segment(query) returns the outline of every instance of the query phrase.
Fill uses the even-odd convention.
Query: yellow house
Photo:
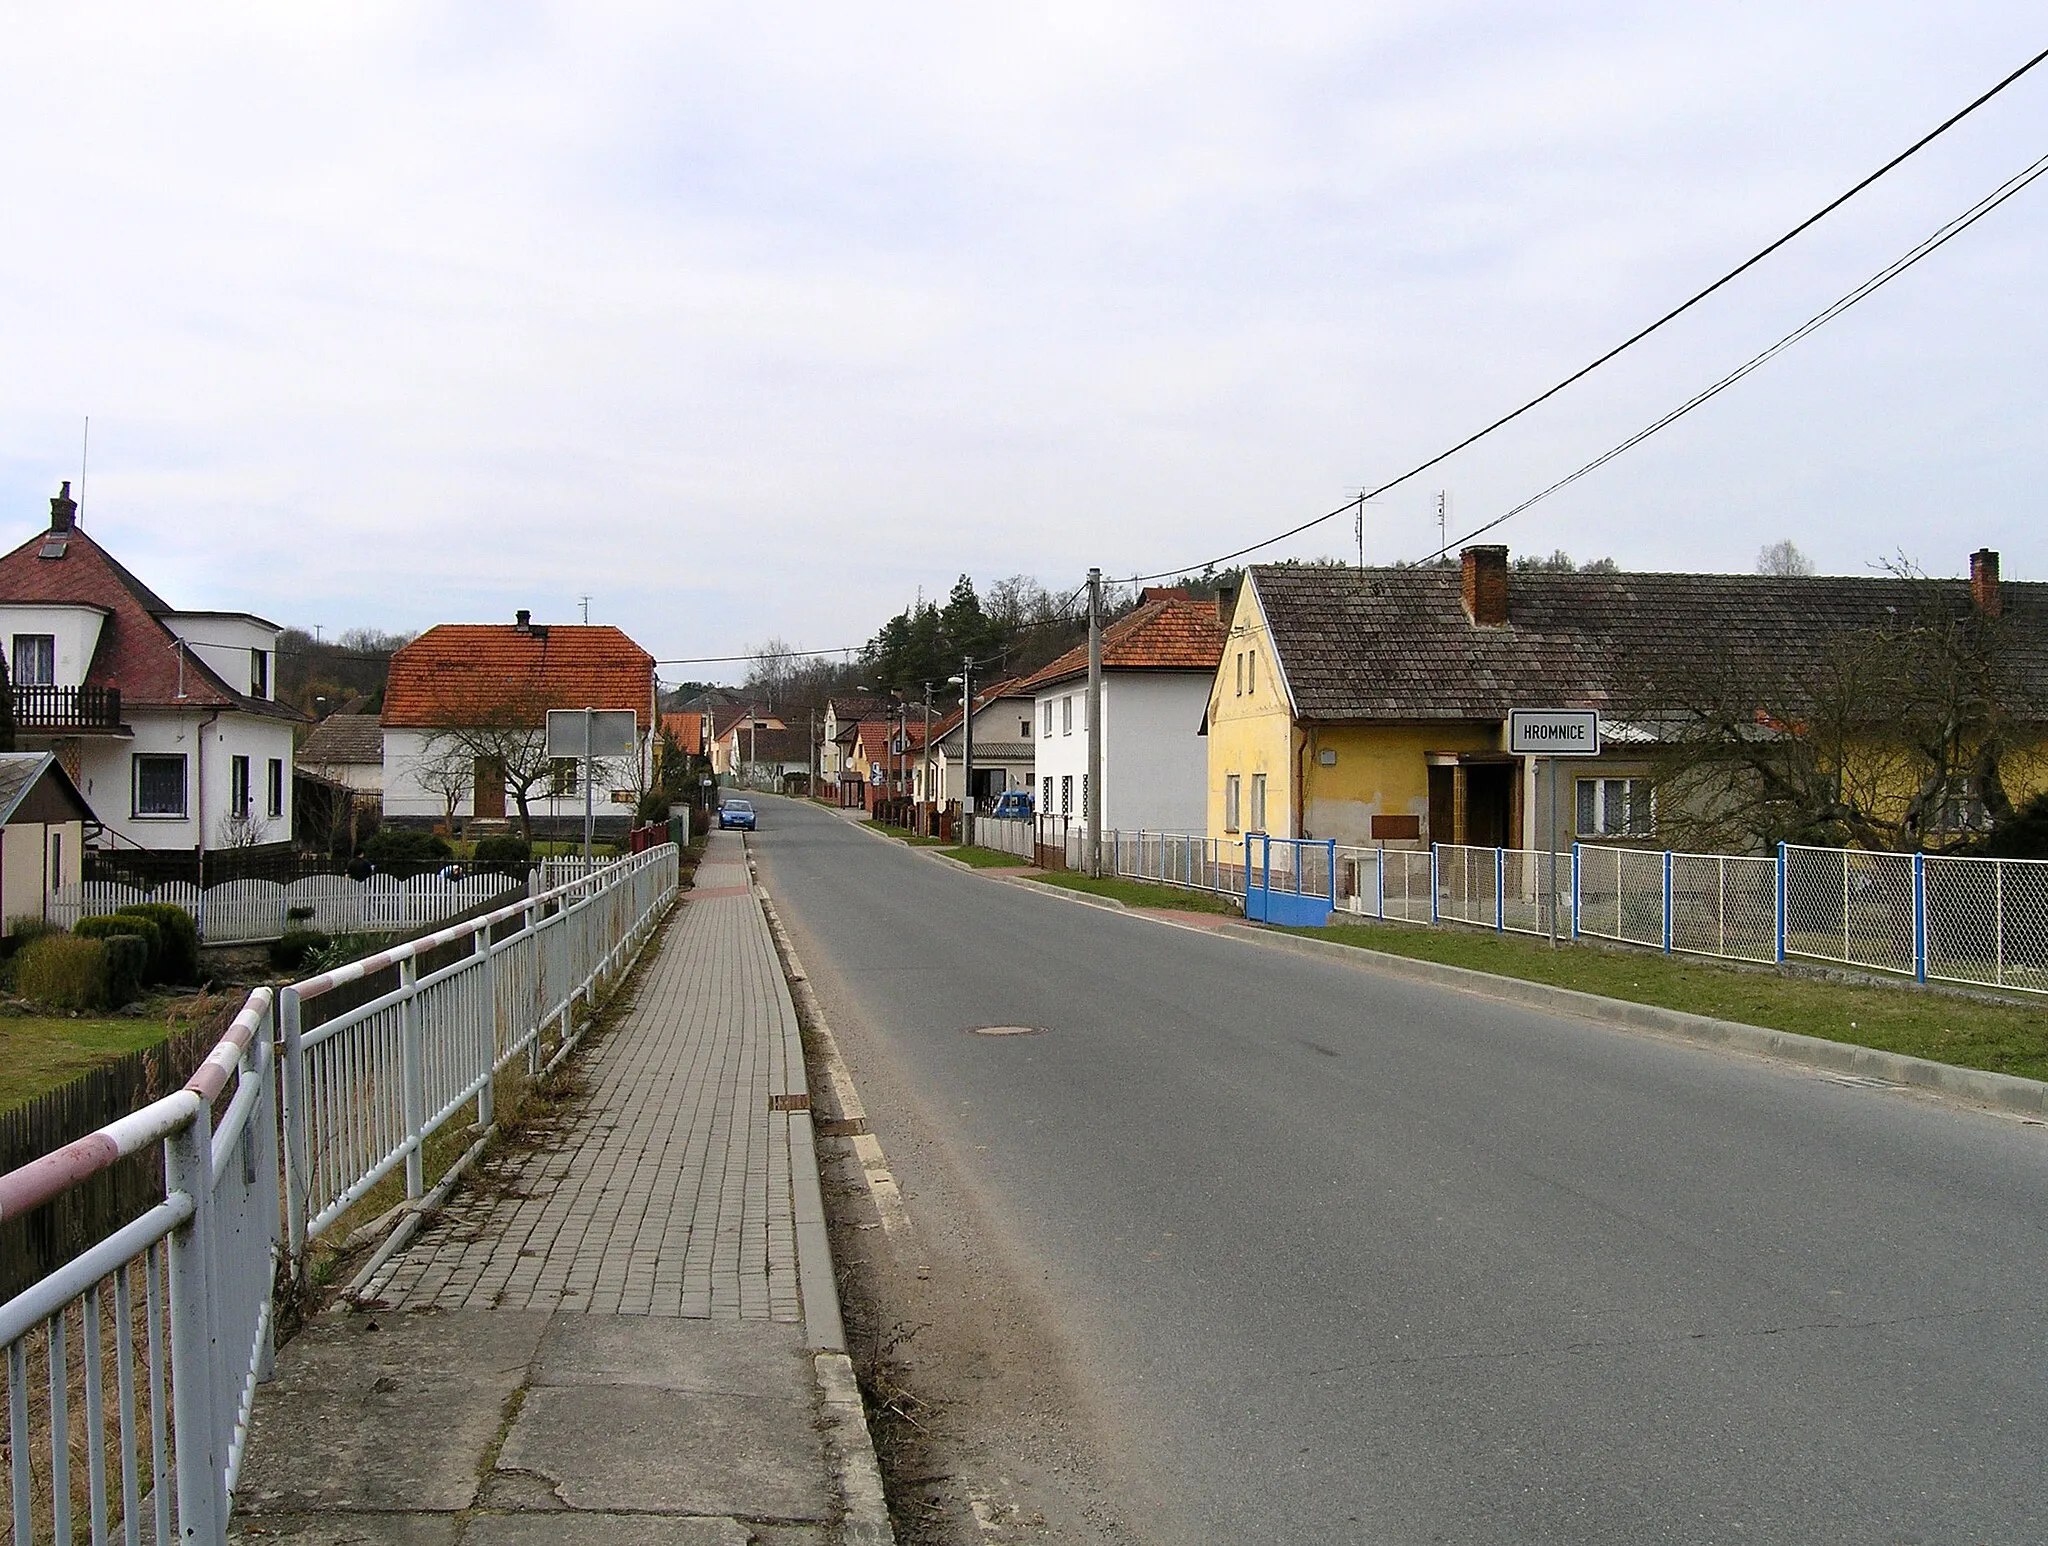
[[[1875,626],[1901,606],[1900,579],[1511,571],[1505,546],[1469,546],[1456,566],[1364,570],[1330,565],[1253,566],[1245,575],[1208,705],[1208,835],[1233,840],[1248,832],[1418,849],[1438,842],[1539,849],[1576,840],[1654,840],[1651,730],[1624,717],[1656,670],[1706,651],[1751,651],[1760,662],[1812,655],[1844,629]],[[1506,751],[1506,718],[1516,709],[1602,709],[1604,755],[1561,765],[1555,824],[1542,761]],[[2005,606],[2029,659],[2023,671],[2034,688],[2048,683],[2036,613],[2048,622],[2048,585],[2006,585]],[[1997,554],[1977,553],[1966,606],[1998,615]]]
[[[58,891],[80,885],[86,828],[99,828],[93,812],[52,752],[0,752],[0,926],[11,935],[22,920],[48,920]]]

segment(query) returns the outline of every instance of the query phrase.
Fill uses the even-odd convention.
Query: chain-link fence
[[[1578,849],[1577,921],[1578,933],[1661,949],[1665,944],[1665,856],[1662,852],[1621,848],[1582,846]]]
[[[1673,852],[1669,859],[1671,948],[1675,951],[1760,962],[1775,961],[1777,948],[1777,861],[1767,858]]]
[[[1550,936],[1555,912],[1557,936],[1568,937],[1571,931],[1570,853],[1503,849],[1500,854],[1500,926],[1504,931]]]
[[[1437,845],[1437,915],[1439,919],[1497,928],[1499,921],[1497,888],[1501,850],[1457,845]]]
[[[1923,862],[1922,907],[1925,975],[1957,982],[2048,993],[2048,861],[1994,860],[1928,856]]]
[[[1788,845],[1780,851],[1783,868],[1783,946],[1785,954],[1903,973],[1916,971],[1916,862],[1911,854],[1822,849]]]

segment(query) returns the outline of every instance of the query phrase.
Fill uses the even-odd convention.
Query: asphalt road
[[[754,850],[812,973],[944,1141],[930,1146],[1017,1242],[1145,1483],[1142,1534],[1187,1542],[2041,1542],[2048,1534],[2048,1128],[1742,1056],[1655,1039],[1093,909],[959,872],[794,802],[766,800]],[[977,1025],[1041,1026],[1029,1037],[979,1037]],[[870,1112],[887,1146],[891,1112]]]

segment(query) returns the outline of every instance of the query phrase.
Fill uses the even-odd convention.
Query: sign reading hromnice
[[[546,751],[551,758],[610,760],[634,757],[637,749],[637,714],[631,710],[567,710],[549,709],[546,718]]]
[[[1600,724],[1597,710],[1512,710],[1509,721],[1509,751],[1514,754],[1561,757],[1594,757],[1600,754]]]

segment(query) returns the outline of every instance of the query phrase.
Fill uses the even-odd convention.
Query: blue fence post
[[[1433,843],[1430,848],[1430,921],[1432,925],[1440,923],[1439,904],[1439,846]]]
[[[1504,932],[1504,890],[1505,848],[1496,848],[1495,894],[1496,933]]]
[[[1327,876],[1330,902],[1332,910],[1335,911],[1337,900],[1337,889],[1335,869],[1336,841],[1332,839],[1326,841],[1327,861]]]
[[[1913,946],[1916,981],[1923,983],[1927,982],[1927,959],[1928,951],[1925,886],[1924,853],[1916,852],[1912,855],[1913,899]]]
[[[1384,921],[1386,850],[1385,843],[1378,846],[1376,868],[1376,907],[1375,916]]]
[[[1776,848],[1776,929],[1775,934],[1776,960],[1781,963],[1786,960],[1787,920],[1787,844],[1781,841]]]
[[[1673,937],[1673,896],[1672,879],[1673,875],[1672,852],[1666,849],[1663,856],[1663,951],[1671,954]]]
[[[1575,841],[1570,850],[1571,937],[1576,941],[1580,936],[1580,921],[1582,878],[1581,865],[1581,845]]]

